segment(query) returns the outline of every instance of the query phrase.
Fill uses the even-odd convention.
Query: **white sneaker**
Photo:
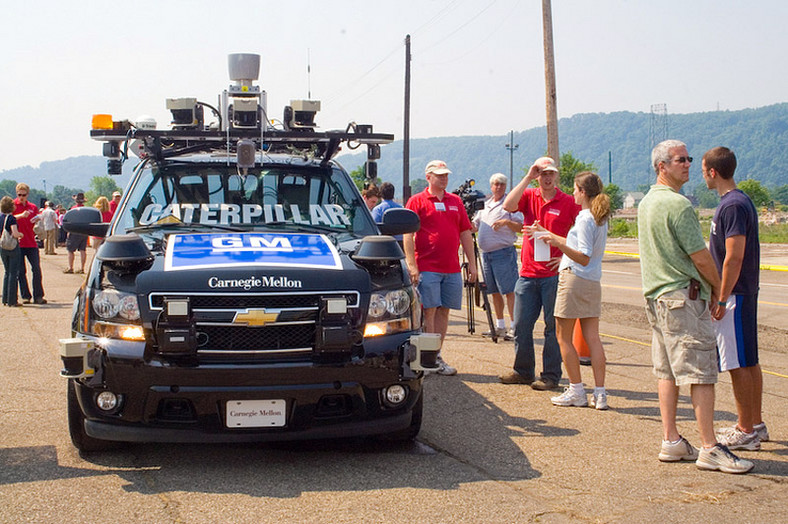
[[[716,430],[716,434],[719,442],[721,438],[729,438],[738,431],[740,431],[737,424]],[[753,429],[761,442],[765,442],[769,441],[769,434],[765,423],[762,422],[753,426]]]
[[[724,445],[717,443],[714,447],[707,449],[704,448],[700,450],[696,465],[699,469],[710,470],[718,470],[727,473],[739,474],[746,473],[751,470],[754,466],[753,462],[739,458],[734,454]]]
[[[506,341],[513,341],[514,339],[514,328],[510,328],[505,332],[504,339]]]
[[[435,372],[439,375],[452,376],[457,374],[457,369],[447,364],[443,359],[439,357],[437,361],[439,367]]]
[[[506,335],[506,329],[504,328],[496,328],[495,333],[496,337],[499,339],[505,339]],[[491,338],[492,336],[492,332],[490,331],[486,331],[481,335],[484,337]]]
[[[607,410],[608,408],[607,397],[606,393],[600,393],[598,394],[593,394],[589,405],[594,408],[598,410]]]
[[[680,440],[676,444],[662,440],[661,450],[658,457],[660,461],[665,462],[692,461],[696,461],[699,455],[698,450],[687,441],[684,437],[680,437]]]
[[[746,433],[735,425],[733,428],[725,428],[729,431],[720,432],[717,436],[718,442],[732,450],[740,450],[758,451],[761,447],[761,442],[756,429],[751,433]]]
[[[565,406],[584,407],[588,406],[587,394],[576,394],[571,387],[567,387],[562,394],[551,398],[551,402],[555,405],[560,406]]]
[[[753,428],[756,431],[761,442],[765,442],[769,441],[769,435],[768,430],[764,422],[754,425]]]

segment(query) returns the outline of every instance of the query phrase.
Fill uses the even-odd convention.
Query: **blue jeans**
[[[13,250],[0,250],[0,255],[4,268],[4,272],[2,294],[2,304],[14,305],[18,304],[17,286],[19,271],[19,267],[22,263],[21,250],[18,246]]]
[[[542,379],[559,382],[562,372],[561,368],[562,362],[560,350],[556,335],[555,320],[553,315],[557,289],[558,275],[550,277],[542,278],[529,278],[520,276],[515,287],[515,303],[514,307],[515,327],[515,355],[514,370],[527,380],[533,380],[535,376],[535,359],[533,335],[534,326],[542,309],[545,323],[543,353],[542,357],[543,365]]]
[[[39,299],[44,297],[44,292],[42,282],[42,274],[40,264],[39,247],[29,248],[21,248],[21,261],[19,269],[19,290],[20,294],[23,299]],[[24,258],[27,258],[31,266],[33,290],[32,297],[28,284],[26,273],[26,268]]]

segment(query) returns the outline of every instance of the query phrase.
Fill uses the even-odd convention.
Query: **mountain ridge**
[[[738,161],[737,180],[752,178],[769,187],[785,184],[786,180],[782,173],[788,163],[788,103],[779,103],[757,108],[668,115],[668,137],[683,140],[696,160],[691,167],[689,189],[701,182],[700,158],[705,151],[717,145],[724,145],[736,151]],[[559,119],[559,145],[562,153],[571,152],[575,158],[595,165],[605,184],[610,180],[625,190],[633,190],[653,182],[653,172],[650,166],[650,113],[620,111],[609,113],[583,113]],[[410,139],[410,180],[423,179],[423,168],[431,160],[438,158],[445,160],[453,172],[449,187],[453,189],[469,178],[476,179],[484,191],[490,175],[498,171],[509,175],[510,152],[506,147],[510,137],[506,135],[451,136]],[[0,180],[24,181],[34,188],[51,190],[56,185],[87,191],[93,176],[106,176],[106,160],[100,156],[79,156],[60,160],[42,162],[39,167],[24,166],[0,172]],[[514,143],[519,146],[512,153],[514,180],[519,180],[528,166],[546,151],[546,136],[545,125],[514,133]],[[393,183],[400,194],[402,171],[402,139],[383,147],[378,165],[379,179]],[[336,158],[349,172],[364,163],[366,153],[340,155]],[[130,160],[124,164],[123,175],[113,178],[119,186],[125,187],[136,162]],[[608,170],[608,154],[612,159],[612,174]]]

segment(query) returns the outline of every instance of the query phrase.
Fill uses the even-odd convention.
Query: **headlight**
[[[145,340],[144,330],[140,324],[140,310],[137,295],[112,289],[96,291],[90,301],[90,305],[94,314],[89,323],[89,332],[97,336],[118,339],[140,341]]]
[[[103,290],[97,292],[92,301],[93,310],[98,317],[109,320],[118,317],[127,320],[138,320],[140,316],[138,301],[136,295],[115,290]]]
[[[415,303],[412,288],[405,288],[373,293],[370,298],[367,322],[364,333],[365,338],[412,330],[413,328],[411,309]]]
[[[403,289],[398,289],[384,293],[373,293],[370,300],[369,312],[369,316],[374,319],[378,319],[383,317],[387,313],[394,316],[401,316],[409,310],[411,302],[411,296]]]

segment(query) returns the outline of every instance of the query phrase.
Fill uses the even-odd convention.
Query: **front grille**
[[[311,358],[315,344],[318,312],[322,298],[345,298],[353,318],[360,320],[358,309],[361,295],[353,290],[325,293],[228,294],[161,292],[153,293],[148,296],[149,307],[154,313],[163,309],[165,299],[189,298],[197,336],[197,356],[204,360],[269,360],[273,359],[288,360],[307,360]],[[267,314],[276,313],[276,320],[267,322],[263,325],[245,325],[241,322],[233,323],[237,315],[248,318],[249,311],[262,310]]]
[[[284,350],[296,350],[306,348],[311,349],[314,344],[315,336],[315,323],[306,324],[286,325],[277,325],[261,327],[245,327],[197,326],[198,352],[212,351],[269,352],[280,352]]]

